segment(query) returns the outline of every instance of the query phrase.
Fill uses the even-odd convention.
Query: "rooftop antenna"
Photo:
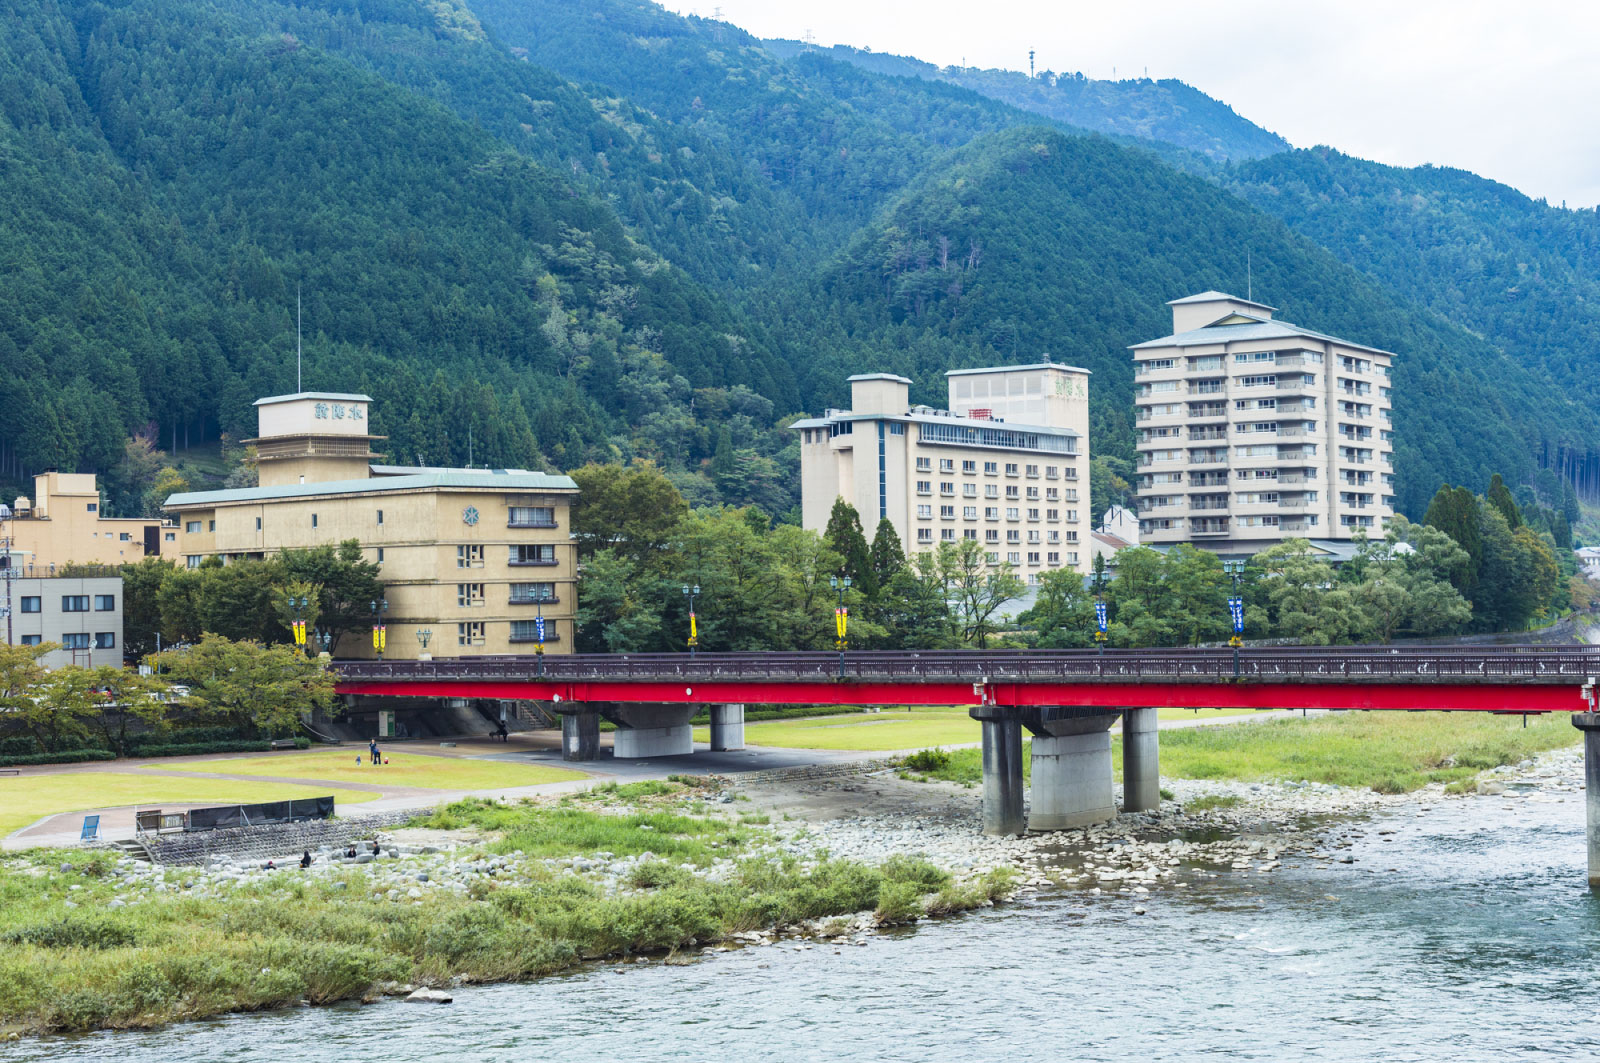
[[[467,466],[469,469],[473,467],[473,430],[470,423],[468,428],[469,440],[469,456]]]
[[[1030,65],[1030,79],[1034,78],[1035,74],[1034,65],[1035,49],[1030,48],[1028,53]]]
[[[302,350],[301,335],[301,294],[300,287],[297,283],[297,385],[296,390],[298,394],[302,391],[301,376]]]

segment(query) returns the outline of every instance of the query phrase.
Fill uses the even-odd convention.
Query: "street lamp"
[[[838,652],[839,678],[845,678],[845,653],[847,646],[848,611],[844,604],[844,595],[853,582],[847,575],[841,579],[837,577],[830,577],[829,586],[837,592],[838,604],[836,608],[836,644]]]
[[[1098,653],[1103,656],[1104,651],[1107,640],[1107,607],[1103,597],[1104,589],[1104,569],[1103,562],[1096,567],[1095,576],[1095,591],[1096,599],[1094,607],[1096,622],[1096,629],[1094,633],[1094,639],[1097,645]]]
[[[695,600],[701,592],[701,588],[696,583],[692,588],[688,585],[682,586],[682,592],[688,600],[690,633],[688,640],[688,645],[691,657],[695,656],[698,641],[697,630],[697,620],[694,605]]]
[[[383,661],[383,654],[386,647],[386,626],[384,615],[389,607],[386,599],[378,599],[370,601],[370,607],[374,620],[372,631],[373,648],[379,661]]]
[[[546,622],[542,615],[542,604],[543,598],[542,594],[535,598],[536,612],[535,626],[536,640],[536,653],[538,664],[538,676],[543,679],[545,672],[545,652]]]
[[[307,623],[304,619],[304,612],[309,603],[309,598],[289,596],[286,603],[294,615],[291,624],[293,643],[304,651],[307,646]]]
[[[428,657],[427,651],[429,643],[433,634],[432,629],[424,628],[415,630],[415,636],[421,648],[421,657]]]
[[[334,631],[330,627],[322,626],[314,629],[313,635],[321,648],[321,652],[326,653],[331,657],[335,641]]]
[[[1240,579],[1245,564],[1245,560],[1228,560],[1223,562],[1224,571],[1231,578],[1233,591],[1228,600],[1228,604],[1233,633],[1229,643],[1233,650],[1233,673],[1235,678],[1240,677],[1240,650],[1242,643],[1244,601],[1239,592]]]

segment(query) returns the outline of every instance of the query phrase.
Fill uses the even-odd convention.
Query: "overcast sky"
[[[1026,70],[1031,46],[1039,69],[1082,72],[1092,78],[1175,77],[1191,84],[1300,147],[1326,143],[1351,154],[1397,165],[1439,164],[1466,168],[1560,205],[1592,207],[1600,201],[1600,6],[1586,0],[1456,0],[1346,0],[1339,2],[1128,0],[1090,4],[1033,0],[720,0],[722,18],[762,37],[800,38],[809,30],[819,44],[844,44],[919,57],[931,62]],[[719,4],[666,0],[669,9],[711,17]]]

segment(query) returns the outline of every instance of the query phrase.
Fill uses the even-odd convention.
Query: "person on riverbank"
[[[376,766],[381,763],[379,747],[375,738],[369,741],[369,748],[372,765]]]
[[[381,847],[378,840],[375,838],[372,842],[372,851],[373,859],[376,860],[381,854]]]
[[[312,858],[309,850],[305,850],[300,861],[300,866],[302,870],[309,869],[312,863]]]

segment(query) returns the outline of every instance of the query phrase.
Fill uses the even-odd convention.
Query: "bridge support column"
[[[744,750],[745,746],[744,731],[745,706],[741,704],[723,704],[709,706],[710,724],[710,750],[715,752]]]
[[[688,755],[694,753],[691,720],[698,708],[693,705],[613,705],[606,716],[618,725],[613,737],[613,754],[617,759],[639,759],[663,756]]]
[[[1047,721],[1043,728],[1050,733],[1035,735],[1032,741],[1032,784],[1028,827],[1034,831],[1071,829],[1106,822],[1116,816],[1109,729],[1117,714],[1108,713]]]
[[[1160,807],[1158,710],[1154,708],[1129,708],[1123,711],[1122,724],[1123,758],[1123,812],[1158,811]]]
[[[982,739],[982,772],[983,784],[982,801],[983,829],[985,834],[1001,836],[1018,835],[1024,832],[1025,826],[1023,809],[1024,795],[1021,743],[1021,722],[1015,719],[983,719],[981,723]]]
[[[1600,890],[1600,712],[1573,713],[1572,724],[1583,732],[1585,757],[1585,797],[1588,881],[1590,888]]]
[[[598,758],[599,746],[599,715],[596,711],[561,715],[563,759],[570,761],[590,761]]]

